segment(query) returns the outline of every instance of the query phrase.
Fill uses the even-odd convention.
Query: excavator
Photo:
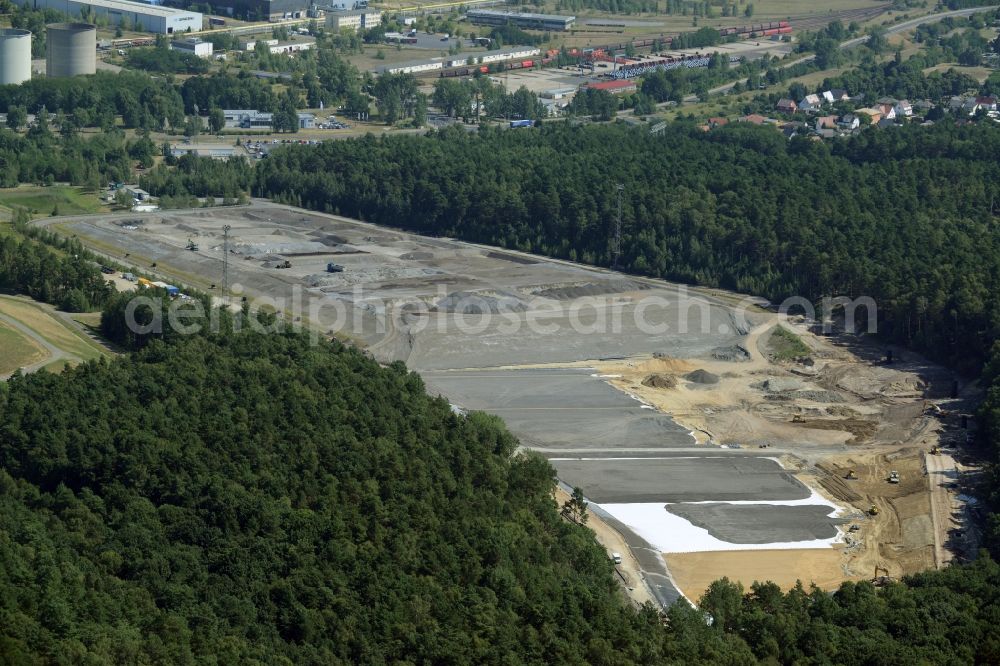
[[[875,516],[879,515],[880,511],[877,505],[873,504],[872,504],[868,511],[868,515]]]
[[[890,577],[887,569],[876,564],[875,567],[874,576],[871,582],[876,586],[883,586],[895,580],[891,577]],[[879,575],[880,570],[883,575]]]
[[[190,251],[198,251],[199,249],[198,245],[193,241],[189,238],[187,242],[186,249]]]
[[[934,445],[930,450],[930,454],[935,455],[940,455],[941,451],[940,446],[936,445]]]
[[[853,470],[848,470],[844,478],[847,480],[857,480],[858,476],[856,472],[852,469]]]

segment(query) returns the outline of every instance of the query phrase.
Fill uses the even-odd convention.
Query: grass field
[[[81,360],[91,360],[106,354],[106,350],[70,324],[63,320],[49,308],[36,303],[25,297],[4,296],[0,296],[0,312],[30,328],[46,341],[66,353]]]
[[[10,326],[5,321],[0,321],[0,375],[6,375],[15,371],[19,368],[32,365],[43,361],[48,355],[47,351],[32,339]]]
[[[772,359],[777,361],[788,360],[808,355],[810,350],[800,339],[798,336],[782,326],[776,326],[773,331],[767,343],[768,354]]]
[[[965,74],[975,79],[980,83],[984,83],[995,70],[986,67],[978,66],[962,66],[955,63],[941,63],[939,65],[923,70],[924,74],[928,74],[932,72],[944,72],[950,69],[954,69],[958,72]]]
[[[74,215],[100,212],[106,209],[95,194],[84,192],[82,188],[60,185],[45,187],[25,185],[16,188],[0,189],[0,217],[8,219],[11,210],[15,207],[26,208],[34,218],[51,215],[55,209],[62,215]]]

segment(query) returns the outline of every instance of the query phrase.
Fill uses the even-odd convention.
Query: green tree
[[[22,106],[12,106],[8,108],[6,119],[6,123],[9,128],[15,131],[19,131],[23,127],[27,126],[27,110]]]
[[[587,510],[588,504],[584,497],[582,489],[578,487],[575,487],[569,499],[564,502],[561,511],[562,515],[573,522],[580,524],[586,524],[589,516]]]
[[[209,110],[208,121],[210,130],[213,134],[221,131],[225,126],[225,117],[222,109],[218,107],[214,107]]]

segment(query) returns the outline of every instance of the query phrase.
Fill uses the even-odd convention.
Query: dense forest
[[[311,345],[307,336],[249,334],[179,339],[110,363],[96,363],[56,376],[45,373],[14,379],[0,393],[0,506],[7,537],[0,540],[0,654],[14,663],[33,655],[48,660],[203,663],[501,663],[507,660],[589,662],[603,654],[654,662],[664,649],[655,614],[630,612],[618,596],[609,561],[585,528],[561,519],[551,496],[553,471],[543,459],[513,454],[517,443],[492,416],[456,417],[445,400],[428,397],[419,378],[398,365],[383,369],[357,352],[332,344]]]
[[[111,297],[114,290],[108,285],[98,267],[91,259],[89,253],[82,252],[78,241],[72,240],[57,242],[58,249],[54,249],[34,240],[18,238],[14,235],[2,235],[0,239],[0,291],[26,294],[37,300],[54,304],[66,311],[79,312],[102,308]]]

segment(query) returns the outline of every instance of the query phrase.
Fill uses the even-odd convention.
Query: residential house
[[[913,116],[913,107],[909,101],[904,99],[897,101],[894,107],[896,118],[907,118]]]
[[[980,108],[980,105],[975,97],[971,97],[965,99],[960,112],[968,116],[974,116]]]
[[[876,100],[876,105],[893,105],[893,106],[897,103],[896,99],[888,96],[884,96]]]
[[[996,97],[990,96],[981,96],[976,98],[976,102],[979,106],[987,111],[997,111],[997,101]]]
[[[878,103],[875,108],[879,110],[883,119],[892,120],[896,118],[895,102]]]
[[[797,112],[797,105],[795,101],[791,99],[787,98],[782,98],[777,102],[776,108],[779,112],[791,114]]]
[[[829,91],[833,102],[849,101],[850,97],[846,90],[842,89],[832,89]]]
[[[828,103],[831,104],[835,102],[833,94],[830,90],[828,90],[821,93],[820,96],[823,99],[824,103]]]
[[[921,115],[925,114],[929,111],[934,108],[935,105],[929,100],[923,99],[925,100],[918,100],[912,104],[912,111]]]
[[[789,139],[797,135],[807,133],[809,128],[807,123],[799,121],[792,121],[783,124],[781,130],[785,137]]]
[[[823,104],[823,100],[818,94],[809,94],[804,97],[798,105],[798,110],[804,112],[810,113],[819,111]]]
[[[855,114],[846,114],[836,122],[839,129],[852,131],[858,129],[860,125],[860,120]]]
[[[821,116],[816,119],[815,128],[817,132],[826,129],[831,129],[835,130],[838,126],[836,115],[829,115],[827,116]]]
[[[880,109],[868,107],[866,108],[857,109],[855,113],[858,115],[865,115],[870,119],[870,123],[873,125],[877,124],[882,118],[882,113]]]
[[[708,119],[708,126],[712,129],[723,126],[728,124],[728,119],[721,117],[712,117]]]
[[[770,121],[769,119],[759,114],[748,114],[750,115],[743,116],[738,119],[738,122],[747,122],[756,125],[762,125]]]
[[[878,122],[877,127],[881,128],[885,128],[897,126],[894,120],[895,119],[883,118]]]
[[[967,98],[960,96],[952,96],[949,100],[949,110],[954,113],[962,110],[966,104]]]

